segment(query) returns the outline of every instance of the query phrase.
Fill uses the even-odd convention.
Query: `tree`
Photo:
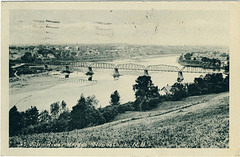
[[[71,114],[69,110],[66,110],[62,112],[59,116],[56,122],[55,121],[56,125],[55,125],[57,129],[55,130],[58,131],[65,131],[69,130],[69,124],[71,116]]]
[[[205,77],[201,77],[197,78],[194,79],[194,83],[188,84],[187,87],[189,96],[190,95],[197,95],[213,93],[217,93],[224,92],[229,90],[229,75],[227,75],[224,79],[222,73],[215,73],[213,74],[206,74]]]
[[[38,50],[38,54],[42,54],[43,57],[47,57],[47,55],[49,52],[47,49],[41,48]]]
[[[185,85],[181,83],[175,83],[172,87],[170,91],[172,92],[172,100],[176,101],[177,100],[181,100],[183,98],[187,97],[187,90],[186,85]]]
[[[117,90],[115,90],[114,93],[112,93],[110,97],[111,99],[110,104],[113,105],[120,105],[120,101],[119,103],[120,99],[120,96]]]
[[[60,109],[59,102],[54,102],[56,103],[51,104],[50,109],[51,114],[53,117],[54,118],[58,118],[59,113]]]
[[[35,107],[37,106],[32,107],[31,105],[31,108],[25,111],[24,116],[25,127],[27,127],[31,125],[36,125],[38,123],[38,119],[39,113],[37,108]]]
[[[87,105],[91,106],[96,107],[98,106],[98,102],[99,102],[94,95],[92,96],[88,96],[86,99],[86,101]]]
[[[150,76],[139,76],[136,81],[136,83],[137,84],[133,85],[133,90],[135,91],[135,95],[136,99],[140,99],[140,100],[144,99],[155,98],[160,96],[158,90],[159,92],[158,86],[154,86],[154,84],[153,84]]]
[[[208,93],[218,93],[223,91],[223,83],[224,79],[222,73],[216,73],[212,74],[206,74],[205,78],[204,76],[205,83],[206,81],[206,85],[208,88]]]
[[[191,83],[187,85],[188,93],[190,96],[199,95],[201,95],[201,90],[198,84],[196,83]]]
[[[24,126],[23,119],[22,115],[18,112],[18,110],[16,106],[13,106],[9,111],[9,136],[13,136],[18,134]]]
[[[203,77],[198,77],[200,78],[196,78],[194,79],[194,83],[193,85],[189,85],[189,91],[190,95],[207,94],[208,92],[208,90],[206,82]]]
[[[95,108],[94,104],[95,100],[91,99],[94,97],[88,97],[86,100],[85,98],[82,94],[80,98],[78,101],[77,105],[72,108],[71,115],[71,129],[80,129],[88,126],[92,126],[97,124],[101,124],[105,121],[103,117],[99,111]]]
[[[109,122],[115,118],[118,114],[118,109],[117,111],[116,106],[107,106],[105,107],[100,109],[101,112],[106,122]]]
[[[209,58],[205,57],[202,57],[201,61],[204,62],[209,62]]]
[[[150,108],[143,105],[150,105],[148,104],[150,100],[150,99],[159,98],[160,96],[158,87],[153,84],[150,76],[139,76],[136,81],[136,83],[137,84],[133,85],[133,90],[135,91],[135,95],[136,99],[134,103],[134,106],[136,110],[145,110]],[[151,105],[153,106],[152,103]]]
[[[67,110],[65,111],[60,114],[58,119],[61,120],[70,120],[70,111]]]
[[[60,109],[60,114],[68,110],[66,106],[67,106],[66,102],[64,100],[61,102]]]
[[[186,53],[184,56],[185,59],[187,60],[191,60],[191,58],[192,54],[190,53]]]
[[[30,52],[25,52],[25,54],[20,58],[25,62],[30,63],[34,61],[34,58]]]
[[[48,111],[46,110],[42,111],[39,115],[39,122],[48,122],[51,118],[51,116],[50,116]]]
[[[75,57],[77,55],[77,51],[76,53],[75,51],[70,54]]]

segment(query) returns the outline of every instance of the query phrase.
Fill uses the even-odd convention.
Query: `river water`
[[[119,92],[121,99],[120,98],[121,103],[125,103],[129,101],[133,101],[135,98],[133,88],[133,86],[137,77],[143,75],[143,71],[127,71],[119,70],[121,75],[118,79],[114,79],[112,75],[113,75],[114,71],[113,69],[106,70],[102,69],[93,69],[94,73],[93,77],[93,81],[87,81],[87,76],[84,74],[87,72],[87,68],[78,68],[71,74],[69,79],[65,80],[64,78],[64,83],[59,84],[55,86],[43,90],[39,90],[28,92],[24,92],[16,94],[10,94],[10,107],[12,107],[14,103],[20,111],[26,110],[32,106],[35,106],[41,111],[45,109],[49,110],[52,103],[63,100],[67,103],[67,107],[71,110],[73,106],[75,106],[82,93],[86,97],[94,94],[99,102],[98,107],[103,107],[109,105],[110,96],[116,89]],[[177,63],[177,56],[157,56],[159,57],[145,58],[141,58],[118,60],[113,61],[114,64],[120,64],[129,63],[145,65],[145,66],[150,65],[164,64],[169,65],[181,67],[181,65]],[[168,84],[171,85],[175,83],[178,75],[176,72],[153,72],[149,71],[149,75],[151,76],[153,83],[159,87],[160,90],[163,87]],[[204,74],[196,73],[184,73],[184,82],[193,82],[194,78]]]

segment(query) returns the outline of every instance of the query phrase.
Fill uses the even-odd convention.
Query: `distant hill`
[[[161,55],[165,55],[170,54],[168,55],[174,54],[179,55],[183,53],[192,52],[216,51],[223,52],[227,52],[229,51],[228,47],[218,46],[169,46],[147,45],[140,45],[118,44],[76,44],[72,45],[47,45],[25,46],[10,46],[9,49],[10,59],[14,60],[21,57],[27,52],[29,52],[35,55],[37,59],[65,60],[82,59],[87,57],[106,58],[123,58],[130,55],[133,56],[138,56]]]

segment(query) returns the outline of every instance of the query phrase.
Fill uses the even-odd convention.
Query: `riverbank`
[[[26,92],[30,92],[47,89],[59,84],[59,83],[63,83],[65,81],[62,79],[57,78],[59,77],[53,77],[55,76],[51,75],[51,72],[47,72],[43,73],[33,74],[21,75],[21,80],[15,77],[10,78],[9,81],[9,89],[10,95],[13,94],[23,93]],[[61,77],[63,77],[62,75]]]
[[[178,60],[178,63],[183,66],[188,67],[188,66],[191,67],[199,67],[205,69],[220,69],[220,67],[215,66],[211,66],[205,63],[206,64],[196,61],[182,61]]]
[[[181,101],[173,101],[165,102],[152,111],[144,112],[131,111],[119,115],[113,122],[93,127],[66,132],[54,133],[45,133],[29,135],[10,137],[9,141],[10,147],[28,147],[33,148],[37,147],[46,148],[54,148],[65,147],[70,148],[74,147],[93,148],[229,148],[229,93],[220,93],[189,97]]]

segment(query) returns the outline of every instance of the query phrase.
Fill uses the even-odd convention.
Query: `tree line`
[[[113,121],[116,116],[127,111],[144,111],[154,109],[164,101],[175,101],[180,100],[189,96],[224,92],[229,91],[229,74],[224,78],[220,72],[216,74],[207,74],[194,79],[194,83],[185,83],[187,84],[177,83],[173,84],[171,90],[171,94],[164,95],[160,95],[158,86],[155,86],[152,81],[150,76],[139,76],[136,80],[136,84],[132,85],[135,92],[135,101],[122,104],[120,102],[120,96],[117,90],[110,95],[110,105],[102,108],[96,108],[98,102],[94,95],[86,97],[82,94],[76,105],[72,107],[71,112],[67,107],[67,105],[64,101],[60,102],[56,102],[50,105],[50,112],[46,110],[39,113],[39,111],[35,106],[23,112],[19,112],[16,106],[12,107],[9,112],[9,135],[12,136],[24,134],[40,133],[45,132],[59,132],[66,131],[99,125],[108,122]]]
[[[130,103],[120,105],[120,96],[118,91],[114,91],[109,98],[111,98],[110,105],[103,108],[96,108],[98,101],[94,96],[90,96],[86,97],[82,94],[76,105],[72,107],[71,112],[67,107],[67,105],[65,101],[60,102],[56,102],[50,105],[50,112],[46,110],[40,112],[35,106],[30,108],[23,112],[19,112],[16,106],[12,107],[9,112],[9,136],[13,136],[17,135],[47,132],[56,132],[69,131],[75,129],[81,129],[87,127],[98,125],[111,121],[118,114],[130,109],[131,107]]]
[[[210,58],[205,56],[201,56],[200,59],[195,57],[193,57],[194,52],[190,53],[187,53],[183,55],[182,54],[179,58],[179,61],[184,62],[196,64],[201,64],[198,66],[202,65],[202,67],[203,67],[220,68],[222,63],[221,64],[221,60],[218,58]],[[227,61],[229,61],[229,56],[226,54],[222,54],[219,56],[226,57],[227,57]],[[227,65],[222,65],[223,68],[226,68],[224,67],[229,66],[229,64],[228,62]],[[216,55],[217,52],[213,53]]]

